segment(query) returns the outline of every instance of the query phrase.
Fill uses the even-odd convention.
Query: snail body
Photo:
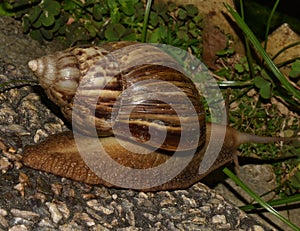
[[[156,167],[171,159],[173,152],[179,151],[181,156],[176,163],[188,155],[190,149],[195,150],[195,154],[191,156],[191,160],[182,171],[178,172],[175,177],[157,186],[147,188],[144,190],[162,190],[184,188],[188,187],[219,167],[236,159],[236,150],[240,144],[248,142],[271,142],[283,139],[274,137],[259,137],[244,133],[223,125],[213,125],[205,122],[205,115],[201,100],[200,94],[193,82],[174,66],[174,61],[170,56],[158,49],[140,43],[126,42],[115,42],[100,46],[84,47],[76,47],[28,62],[29,66],[38,78],[39,83],[44,89],[49,98],[60,107],[64,116],[73,126],[74,131],[82,134],[83,143],[88,144],[97,137],[90,138],[94,130],[101,141],[103,147],[111,159],[128,168],[145,169]],[[26,147],[24,151],[23,163],[32,168],[42,170],[58,175],[91,184],[102,184],[109,187],[118,186],[111,183],[95,174],[83,159],[77,148],[75,139],[71,132],[66,132],[61,134],[53,135],[39,144]],[[211,136],[219,132],[226,131],[224,140],[220,140],[222,147],[215,160],[205,172],[199,173],[199,168]],[[141,146],[148,151],[147,155],[136,154]],[[140,62],[143,57],[147,53],[147,62]],[[163,176],[153,174],[154,181]],[[162,130],[166,132],[164,139],[160,136]],[[123,146],[119,143],[116,137],[122,138]],[[159,95],[159,99],[153,97],[154,93]],[[186,103],[187,98],[190,104]],[[100,163],[102,158],[100,154]]]

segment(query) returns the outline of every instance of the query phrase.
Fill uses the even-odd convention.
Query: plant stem
[[[267,23],[267,25],[265,33],[265,41],[264,48],[266,51],[267,47],[267,44],[268,40],[269,30],[272,18],[277,7],[280,1],[281,0],[277,0],[274,5],[272,10],[269,16]]]
[[[141,42],[146,42],[147,31],[148,23],[150,12],[151,7],[152,3],[152,0],[148,0],[146,6],[145,12],[143,25],[142,34]]]

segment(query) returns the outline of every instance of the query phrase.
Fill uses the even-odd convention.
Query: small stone
[[[58,201],[54,202],[56,203],[58,209],[62,214],[64,218],[68,219],[70,215],[70,211],[67,206],[65,202]]]
[[[38,192],[37,191],[34,195],[34,198],[40,200],[43,204],[46,200],[47,199],[45,194]]]
[[[264,231],[263,227],[256,225],[253,226],[253,231]]]
[[[82,194],[82,198],[86,200],[88,200],[95,199],[97,196],[95,194],[89,193],[87,194]]]
[[[113,209],[107,208],[103,206],[96,200],[91,200],[87,202],[87,205],[97,211],[99,211],[105,214],[105,215],[109,215],[113,213],[114,211]]]
[[[14,216],[19,217],[32,221],[37,221],[39,219],[40,215],[34,212],[23,210],[15,209],[11,209],[11,212]]]
[[[25,188],[24,184],[20,183],[14,186],[15,191],[16,190],[19,191],[19,192],[23,198],[25,195]]]
[[[86,223],[86,225],[90,227],[95,225],[95,221],[86,213],[76,213],[74,216],[74,220],[80,220]]]
[[[27,231],[28,230],[26,226],[24,225],[16,225],[12,227],[7,231]]]
[[[59,226],[59,230],[64,231],[69,231],[80,230],[84,230],[82,226],[81,228],[76,222],[73,221],[71,222],[70,223]]]
[[[206,205],[199,208],[199,209],[205,213],[205,212],[209,212],[210,211],[210,207],[212,206]]]
[[[200,216],[196,216],[198,217],[194,217],[192,220],[193,223],[201,224],[205,224],[206,222],[206,218],[203,216],[204,217]]]
[[[39,128],[36,132],[35,136],[34,137],[34,142],[37,143],[41,140],[47,137],[48,137],[48,135],[44,130],[40,129]]]
[[[130,211],[126,213],[126,216],[125,216],[128,221],[128,222],[133,228],[135,225],[135,216],[133,212],[134,211]]]
[[[16,224],[22,224],[26,226],[30,226],[34,225],[34,222],[24,218],[20,217],[13,217],[12,221],[11,222],[11,223]]]
[[[51,220],[47,217],[46,217],[42,219],[41,220],[38,224],[38,226],[43,227],[47,227],[54,228],[54,227]]]
[[[8,223],[4,216],[0,215],[0,226],[6,228],[10,225]]]
[[[225,215],[216,215],[212,217],[212,223],[222,224],[226,224],[227,220],[226,222],[226,218]]]
[[[14,163],[15,168],[18,169],[22,168],[23,166],[23,164],[21,162],[17,161]]]
[[[187,206],[192,207],[198,207],[198,206],[195,200],[191,198],[189,198],[184,195],[180,196],[182,197],[183,201]]]
[[[25,173],[21,172],[19,174],[19,182],[24,184],[27,185],[29,184],[29,178]]]
[[[151,221],[155,221],[156,217],[155,215],[148,213],[143,213],[143,216],[147,218],[147,219]]]
[[[148,199],[149,198],[147,194],[143,192],[141,192],[138,194],[139,198]]]
[[[0,215],[5,216],[7,216],[8,212],[5,210],[1,208],[0,209]]]
[[[108,229],[105,227],[99,224],[95,225],[97,226],[92,227],[91,231],[97,231],[101,230],[102,231],[108,231],[111,229]]]
[[[51,202],[46,202],[46,204],[49,209],[49,211],[51,215],[51,217],[54,223],[58,223],[63,217],[59,210],[58,209],[56,204]]]
[[[112,197],[113,200],[115,200],[119,197],[118,196],[117,194],[113,194]]]
[[[8,169],[12,168],[13,165],[12,164],[6,157],[2,157],[0,160],[0,169],[2,173],[6,173]]]
[[[52,184],[51,185],[51,189],[56,196],[59,196],[61,194],[62,190],[62,185],[59,183],[54,183]]]

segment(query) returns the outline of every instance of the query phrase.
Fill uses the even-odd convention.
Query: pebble
[[[54,203],[46,202],[46,204],[49,209],[49,211],[51,215],[51,217],[54,223],[58,223],[63,217],[59,210],[58,209],[56,203]]]
[[[87,205],[97,211],[101,212],[106,215],[109,215],[113,213],[114,211],[113,209],[102,206],[100,202],[99,202],[95,199],[93,200],[91,200],[87,202]]]
[[[26,226],[24,225],[16,225],[8,229],[8,231],[27,231],[28,230]]]
[[[83,221],[86,225],[90,227],[95,225],[96,224],[94,220],[86,213],[76,213],[74,216],[73,220],[78,220]]]
[[[34,212],[23,210],[15,209],[11,209],[11,211],[10,211],[14,216],[19,217],[32,221],[37,221],[39,219],[40,215]]]
[[[3,174],[7,172],[7,170],[13,167],[13,165],[6,157],[2,157],[1,159],[0,157],[0,169],[2,173]]]
[[[7,219],[2,215],[0,215],[0,227],[6,228],[10,227],[9,226]]]
[[[212,221],[213,223],[224,224],[226,223],[226,219],[225,215],[216,215],[212,217]]]

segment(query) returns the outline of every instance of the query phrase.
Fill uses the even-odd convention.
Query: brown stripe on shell
[[[204,110],[199,97],[198,90],[194,87],[188,86],[192,81],[186,77],[181,73],[171,68],[158,65],[143,65],[133,68],[127,72],[124,72],[122,77],[124,84],[124,88],[131,87],[129,93],[125,92],[120,100],[119,105],[120,111],[116,112],[114,127],[114,133],[129,138],[125,131],[129,124],[132,137],[130,139],[142,142],[150,142],[150,145],[159,148],[172,151],[177,150],[183,129],[189,134],[182,138],[186,144],[182,149],[183,151],[192,147],[192,143],[200,145],[204,142],[200,138],[205,132],[204,117]],[[161,147],[159,143],[161,142],[159,135],[163,129],[166,129],[167,136]],[[168,101],[155,100],[147,99],[147,95],[157,94],[162,100],[166,99]],[[195,140],[194,133],[192,132],[195,127],[200,127],[200,132],[199,140]],[[149,131],[149,126],[151,126],[152,132],[158,135],[151,138]],[[160,80],[165,82],[159,83],[150,81],[146,82],[148,80]],[[178,89],[170,88],[170,83]],[[192,105],[185,104],[188,99]],[[200,125],[198,121],[203,121]],[[184,94],[183,96],[178,93]]]

